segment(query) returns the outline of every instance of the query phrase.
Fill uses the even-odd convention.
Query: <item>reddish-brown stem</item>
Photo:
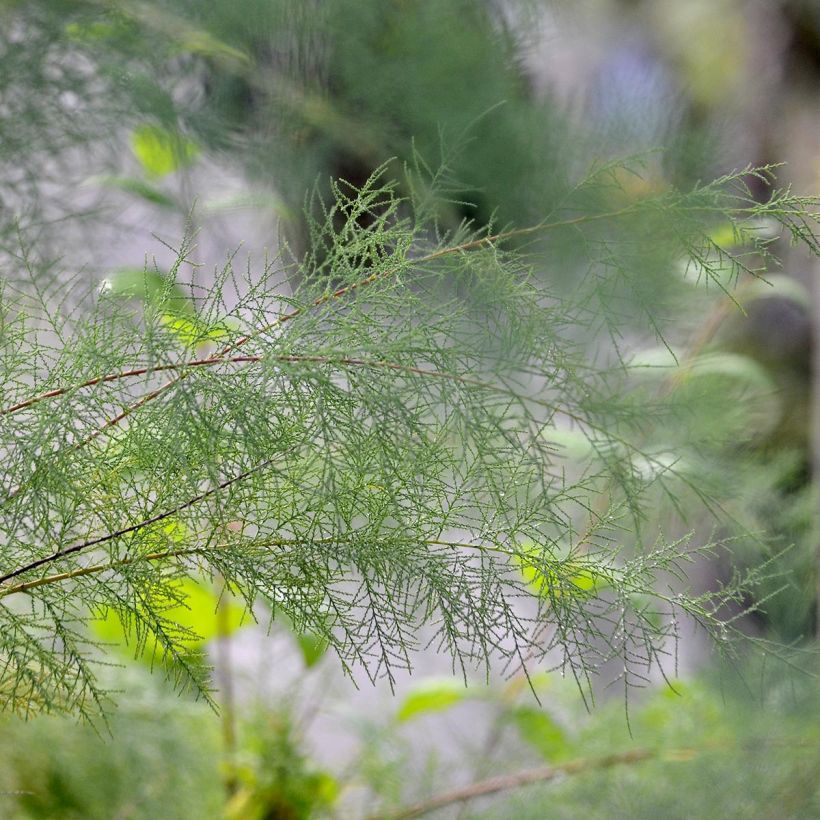
[[[189,368],[212,366],[228,363],[257,363],[266,358],[258,354],[227,357],[213,357],[171,364],[144,367],[96,378],[70,388],[55,389],[7,408],[0,410],[0,415],[14,413],[45,400],[63,395],[71,391],[94,385],[123,379],[173,370],[185,370]],[[371,360],[352,357],[337,357],[317,355],[275,355],[266,357],[271,361],[283,363],[309,363],[387,369],[417,375],[451,380],[488,389],[498,389],[495,385],[473,378],[443,371],[421,368],[377,359]],[[169,387],[171,383],[166,383],[142,397],[141,402],[144,403]],[[137,403],[115,418],[119,419],[128,411],[142,405]]]
[[[469,251],[494,243],[543,231],[621,216],[634,210],[636,206],[633,204],[621,209],[605,213],[581,216],[549,223],[543,223],[525,228],[508,230],[435,251],[413,260],[413,264],[423,264],[451,254]],[[83,446],[171,388],[187,376],[184,372],[159,387],[149,392],[115,416],[107,420],[95,431],[77,445]],[[239,348],[260,334],[288,322],[302,314],[307,308],[297,308],[290,312],[282,315],[273,322],[226,345],[223,349],[207,359],[197,360],[197,366],[205,366],[211,362],[220,363],[230,352]],[[356,291],[398,272],[401,266],[395,266],[385,271],[375,273],[355,283],[341,287],[329,294],[318,297],[308,307],[316,307]],[[69,388],[61,388],[41,395],[0,411],[0,415],[17,411],[50,397],[63,395]],[[113,374],[85,382],[81,387],[123,378],[124,374]],[[144,374],[141,368],[122,372],[136,376]],[[173,369],[173,366],[158,366],[153,372],[163,369]]]
[[[223,363],[258,361],[260,357],[256,356],[238,356],[229,358],[221,357],[212,357],[171,364],[146,366],[109,374],[91,379],[73,386],[51,390],[0,410],[0,415],[12,414],[45,400],[61,396],[73,391],[105,383],[167,371],[215,365]]]

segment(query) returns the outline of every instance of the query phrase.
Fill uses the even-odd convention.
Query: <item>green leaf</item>
[[[545,760],[553,761],[567,756],[570,750],[570,746],[566,734],[562,728],[546,710],[534,707],[521,706],[512,710],[510,715],[522,738],[537,750]]]
[[[746,292],[746,297],[741,301],[746,302],[756,299],[762,299],[774,297],[790,300],[806,310],[811,310],[811,297],[806,287],[791,276],[783,275],[769,275],[764,279],[758,279],[751,282]]]
[[[544,428],[542,434],[548,441],[551,447],[555,449],[556,455],[567,459],[580,460],[594,456],[595,450],[587,437],[579,429],[562,429],[549,426]]]
[[[105,187],[117,189],[136,196],[153,205],[163,208],[177,210],[179,207],[175,200],[153,185],[135,177],[102,175],[90,178],[87,182]]]
[[[271,193],[245,193],[236,194],[214,197],[204,201],[197,211],[203,214],[219,214],[244,209],[257,209],[271,211],[283,220],[292,221],[297,217],[281,198]]]
[[[295,635],[297,642],[302,654],[303,659],[307,668],[311,668],[317,664],[325,655],[329,646],[327,639],[321,636],[310,632],[300,633]]]
[[[581,594],[595,594],[611,585],[609,581],[594,565],[580,561],[556,560],[556,569],[544,572],[541,548],[531,543],[524,543],[522,550],[514,555],[514,559],[518,566],[521,577],[533,593],[539,596],[559,597],[573,587]]]
[[[711,376],[741,381],[767,391],[775,391],[775,386],[763,367],[750,357],[732,353],[712,353],[700,356],[687,368],[684,378]]]
[[[210,33],[201,29],[195,30],[191,29],[182,33],[176,45],[179,51],[217,59],[225,66],[235,67],[241,69],[246,69],[252,66],[251,58],[244,52],[215,37]]]
[[[329,643],[326,637],[315,632],[307,630],[300,630],[295,627],[292,620],[285,612],[278,610],[276,614],[276,620],[290,632],[294,638],[307,668],[315,666],[326,653],[329,647]]]
[[[651,624],[660,630],[663,620],[661,613],[656,610],[657,601],[646,594],[632,593],[629,597],[629,601],[632,608]]]
[[[160,317],[162,324],[174,333],[184,345],[189,346],[211,341],[218,342],[226,338],[229,332],[227,321],[209,326],[198,320],[172,314],[165,314]]]
[[[743,222],[728,221],[720,224],[709,233],[709,239],[716,245],[724,249],[733,249],[763,241],[770,240],[779,236],[783,229],[777,223],[771,220],[756,219]]]
[[[131,139],[132,149],[148,177],[161,177],[188,166],[194,161],[199,153],[199,147],[192,140],[158,126],[145,124],[133,130]]]
[[[645,482],[650,482],[661,476],[669,477],[696,477],[698,472],[698,466],[694,460],[678,451],[662,450],[642,456],[633,456],[631,459],[632,471]]]
[[[185,294],[179,286],[159,271],[135,268],[121,268],[104,279],[100,287],[101,293],[117,297],[139,299],[148,305],[175,317],[195,317],[195,309],[193,303]]]
[[[172,621],[187,634],[176,641],[180,650],[193,656],[210,640],[231,635],[247,622],[244,608],[234,601],[230,596],[220,599],[209,582],[188,577],[169,582],[164,589],[157,589],[152,598],[154,608],[162,608],[164,600],[170,605],[163,612],[163,617]],[[131,624],[125,625],[115,610],[109,609],[104,616],[92,622],[94,632],[99,639],[116,645],[125,653],[132,654],[139,641],[136,631]],[[163,651],[156,637],[149,635],[137,657],[151,666]],[[221,616],[216,615],[218,606],[225,608]],[[176,540],[173,528],[169,533],[172,540]]]
[[[121,35],[128,30],[126,25],[123,21],[109,22],[98,20],[89,23],[72,22],[65,25],[64,32],[69,39],[79,42],[90,42],[110,40]]]
[[[631,359],[628,365],[630,369],[643,372],[647,371],[649,375],[659,375],[666,378],[670,371],[680,366],[682,356],[665,345],[639,350]]]
[[[462,682],[454,678],[440,678],[436,677],[426,679],[415,685],[405,697],[397,713],[397,719],[402,723],[428,713],[443,711],[464,700],[467,696],[467,689]]]

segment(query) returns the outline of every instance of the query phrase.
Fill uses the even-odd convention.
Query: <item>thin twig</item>
[[[54,562],[73,554],[75,554],[131,533],[166,519],[192,506],[237,482],[267,467],[273,460],[269,459],[256,466],[222,482],[218,485],[206,491],[171,509],[155,515],[135,524],[95,538],[86,540],[24,565],[0,577],[0,584],[6,583],[10,580],[24,573]]]
[[[372,815],[366,820],[408,820],[428,814],[455,804],[533,784],[553,781],[564,775],[571,775],[623,765],[635,764],[659,758],[670,761],[687,761],[699,755],[710,752],[737,750],[740,744],[735,739],[708,742],[698,746],[667,749],[638,749],[592,758],[581,758],[558,765],[520,771],[515,773],[494,777],[443,793],[428,800],[418,802],[398,811]],[[749,748],[758,750],[764,747],[814,749],[816,744],[809,741],[779,738],[750,738],[745,742]]]
[[[491,778],[441,794],[429,800],[417,803],[393,813],[372,815],[368,820],[406,820],[428,814],[455,804],[485,796],[511,790],[530,784],[550,782],[563,775],[574,774],[589,770],[609,768],[618,765],[641,762],[657,755],[657,750],[639,749],[596,758],[576,760],[554,766],[527,770]]]
[[[119,559],[115,561],[87,566],[47,576],[31,581],[21,583],[0,589],[0,598],[28,591],[35,588],[85,576],[96,574],[145,561],[157,561],[169,558],[179,558],[203,553],[203,549],[199,547],[174,550],[170,550]]]
[[[151,365],[113,373],[91,379],[70,387],[58,388],[46,392],[0,410],[0,415],[13,414],[45,400],[58,397],[84,388],[106,383],[167,371],[216,365],[229,362],[238,362],[259,361],[261,357],[257,356],[238,356],[229,358],[223,357],[212,357],[162,365]]]
[[[597,214],[580,216],[550,223],[542,223],[524,228],[508,230],[435,251],[411,261],[415,265],[423,264],[451,254],[474,250],[496,242],[558,228],[569,227],[584,223],[621,216],[635,210],[637,202],[618,210]],[[209,358],[221,359],[259,335],[294,319],[310,308],[317,307],[330,301],[352,293],[360,289],[397,273],[403,266],[397,265],[383,271],[377,272],[361,280],[316,298],[309,306],[298,308],[280,316],[274,321],[232,342]],[[183,372],[141,398],[112,418],[107,420],[95,431],[76,446],[84,446],[146,404],[155,399],[186,377],[187,373]]]
[[[0,589],[0,598],[29,591],[39,587],[113,570],[145,561],[158,561],[170,558],[182,558],[194,555],[204,555],[207,551],[201,547],[191,547],[144,554],[78,568],[5,587]],[[437,539],[428,539],[421,542],[430,546],[441,546],[453,549],[471,549],[486,553],[490,552],[510,556],[514,554],[510,550],[475,543],[448,541]],[[263,547],[287,547],[302,544],[305,540],[295,539],[277,539],[264,542]],[[310,539],[314,543],[337,543],[345,539],[325,538],[323,539]],[[217,550],[230,546],[228,543],[214,546],[213,550]]]

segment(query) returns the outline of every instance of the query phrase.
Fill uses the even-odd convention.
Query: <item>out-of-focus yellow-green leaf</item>
[[[580,460],[594,456],[595,451],[588,438],[579,429],[560,429],[552,426],[543,428],[542,435],[555,450],[557,455],[567,459]]]
[[[782,229],[778,222],[757,219],[740,222],[722,222],[709,233],[709,240],[722,249],[729,250],[773,239],[779,235]]]
[[[244,192],[242,193],[216,196],[204,201],[198,209],[198,212],[206,215],[223,213],[246,209],[255,209],[273,212],[280,219],[288,221],[295,219],[295,214],[280,197],[272,193],[252,193]]]
[[[782,275],[767,275],[765,280],[761,279],[751,282],[739,301],[743,303],[757,299],[773,298],[787,299],[807,310],[811,310],[811,297],[806,287],[791,276]]]
[[[443,711],[463,701],[468,695],[468,691],[462,682],[454,678],[432,677],[421,681],[413,687],[403,700],[397,713],[397,718],[401,723],[429,713]]]
[[[223,41],[206,31],[200,29],[186,31],[179,39],[177,43],[177,51],[209,57],[220,60],[224,64],[238,68],[246,68],[251,65],[251,59],[247,54]]]
[[[277,611],[276,618],[278,622],[290,631],[299,649],[306,667],[310,668],[316,665],[326,653],[329,647],[329,643],[326,637],[313,631],[297,629],[285,612]]]
[[[131,144],[133,152],[147,175],[156,178],[172,173],[193,163],[199,153],[199,147],[195,142],[181,135],[155,125],[143,124],[134,129],[131,136]]]
[[[606,577],[592,565],[577,561],[556,561],[555,568],[544,571],[544,561],[538,559],[541,553],[540,548],[533,544],[523,546],[522,550],[513,555],[523,581],[535,595],[549,597],[559,597],[571,588],[580,592],[594,594],[610,585]]]
[[[86,22],[73,21],[65,25],[64,32],[68,38],[77,42],[99,42],[112,39],[121,36],[129,31],[128,23],[124,17],[105,20],[97,20]]]
[[[573,461],[582,461],[588,459],[617,457],[624,451],[621,443],[615,440],[606,438],[599,434],[594,437],[590,437],[578,429],[565,429],[548,426],[542,430],[541,434],[555,451],[557,457]]]
[[[90,178],[87,183],[120,190],[138,197],[147,202],[160,208],[177,210],[179,206],[174,199],[153,185],[143,180],[134,177],[122,176],[101,175]]]
[[[165,274],[155,270],[132,268],[121,268],[104,279],[100,287],[100,292],[107,295],[125,298],[136,298],[157,309],[177,317],[195,316],[195,308],[191,299],[187,297],[180,287]]]
[[[247,622],[244,608],[227,596],[220,599],[209,582],[188,577],[172,581],[163,589],[155,590],[151,600],[152,607],[162,611],[162,616],[176,624],[181,631],[175,642],[181,652],[195,654],[210,640],[231,635]],[[117,645],[124,653],[132,654],[139,643],[136,632],[130,624],[125,624],[115,611],[109,609],[104,617],[93,622],[93,629],[98,639]],[[138,656],[144,662],[152,664],[163,655],[163,648],[155,635],[149,635],[143,642],[143,647]],[[223,611],[217,616],[217,607],[223,607]],[[171,532],[172,540],[177,533]]]
[[[307,669],[313,667],[324,657],[329,646],[328,641],[322,636],[307,632],[309,633],[300,633],[295,636]]]
[[[224,324],[208,326],[198,320],[177,315],[165,314],[160,317],[163,325],[173,332],[185,346],[212,341],[218,342],[228,336],[228,327]]]
[[[690,379],[700,377],[714,377],[738,380],[765,390],[774,391],[775,386],[763,367],[749,357],[727,352],[705,354],[698,357],[684,369],[683,379]]]
[[[547,711],[541,708],[526,706],[520,706],[510,711],[510,715],[521,737],[539,752],[545,760],[553,761],[566,757],[570,750],[570,745],[565,731]]]

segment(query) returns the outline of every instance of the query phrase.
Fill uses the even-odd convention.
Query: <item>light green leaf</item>
[[[579,429],[561,429],[549,426],[543,429],[542,434],[556,451],[556,455],[569,459],[579,460],[593,456],[595,451],[587,437]]]
[[[163,612],[163,617],[172,621],[189,634],[176,641],[180,650],[193,655],[200,651],[205,644],[216,637],[225,637],[234,633],[247,622],[244,608],[228,596],[220,600],[209,581],[188,578],[173,580],[164,589],[155,591],[152,600],[153,607],[162,609],[164,600],[170,605]],[[126,654],[133,654],[133,648],[138,645],[137,634],[132,625],[125,625],[117,613],[109,608],[104,617],[93,622],[93,630],[99,639],[116,645]],[[162,648],[156,637],[149,635],[138,658],[149,665],[162,655]],[[171,529],[167,533],[173,542],[179,534],[170,524]],[[217,615],[217,606],[225,607],[221,616]]]
[[[86,23],[72,22],[65,25],[64,32],[69,39],[79,42],[89,42],[109,40],[122,34],[127,29],[123,22],[108,22],[99,20]]]
[[[722,223],[710,232],[709,239],[718,247],[729,250],[763,241],[770,240],[780,235],[782,228],[775,220],[756,219],[742,222],[733,222],[729,221]]]
[[[317,664],[325,655],[329,646],[328,641],[322,636],[307,632],[295,635],[299,647],[304,661],[307,668],[311,668]]]
[[[765,280],[759,279],[751,282],[742,301],[745,303],[757,299],[762,299],[775,297],[792,301],[807,310],[811,310],[811,298],[807,288],[791,276],[783,275],[768,275]]]
[[[774,391],[775,387],[764,368],[754,360],[749,357],[737,354],[721,352],[708,354],[700,356],[684,370],[684,379],[697,377],[712,376],[742,381],[767,391]]]
[[[629,367],[645,376],[665,378],[673,375],[682,384],[698,377],[714,376],[744,382],[770,391],[774,386],[764,368],[753,359],[739,354],[724,352],[706,353],[691,361],[680,360],[676,362],[669,350],[661,347],[644,350],[635,355],[630,362]]]
[[[643,481],[650,482],[661,476],[671,477],[676,476],[697,476],[698,468],[693,459],[687,457],[680,452],[668,450],[654,453],[643,456],[635,456],[631,459],[632,469]]]
[[[217,38],[205,30],[186,30],[180,38],[177,44],[178,51],[195,54],[220,60],[225,65],[246,69],[252,66],[252,62],[247,54]]]
[[[594,565],[580,561],[566,561],[556,562],[556,569],[544,572],[541,548],[534,544],[524,544],[522,550],[513,556],[522,578],[527,586],[536,596],[559,597],[567,592],[573,587],[580,593],[596,594],[611,585],[609,581]]]
[[[537,750],[547,761],[554,761],[568,755],[570,747],[565,731],[548,712],[540,708],[525,706],[520,706],[512,710],[510,715],[522,738]]]
[[[199,153],[199,147],[190,139],[155,125],[144,124],[137,127],[132,133],[131,139],[132,149],[148,177],[161,177],[188,166],[195,160]]]
[[[172,314],[165,314],[160,317],[163,325],[173,332],[186,347],[211,341],[217,342],[225,338],[228,334],[228,328],[225,323],[209,326],[198,320]]]
[[[302,655],[306,668],[314,667],[325,655],[329,647],[329,643],[325,637],[314,632],[298,630],[285,612],[277,611],[276,620],[289,630],[293,636]]]
[[[620,442],[599,436],[592,438],[577,429],[564,429],[548,426],[543,429],[541,433],[555,451],[557,456],[570,460],[580,461],[591,458],[608,458],[622,453],[623,447]]]
[[[224,196],[214,197],[203,202],[198,211],[204,214],[216,214],[245,209],[254,209],[267,210],[272,212],[282,219],[291,221],[295,218],[293,211],[287,207],[283,200],[271,193],[264,194],[260,193],[239,193]]]
[[[668,370],[679,367],[682,357],[666,346],[658,346],[639,351],[630,359],[629,368],[640,372],[647,371],[651,376],[656,373],[662,377],[669,375]]]
[[[90,178],[87,182],[104,187],[117,189],[136,196],[149,203],[165,209],[178,210],[178,205],[175,200],[156,187],[145,181],[134,177],[101,175]]]
[[[428,713],[443,711],[464,700],[467,696],[467,689],[462,682],[454,678],[446,678],[432,677],[424,680],[415,685],[405,697],[397,713],[397,719],[402,723]]]
[[[127,298],[136,298],[151,306],[176,317],[195,317],[195,309],[193,303],[176,283],[172,282],[167,276],[155,270],[132,268],[122,268],[112,273],[101,283],[100,292],[111,296]]]

